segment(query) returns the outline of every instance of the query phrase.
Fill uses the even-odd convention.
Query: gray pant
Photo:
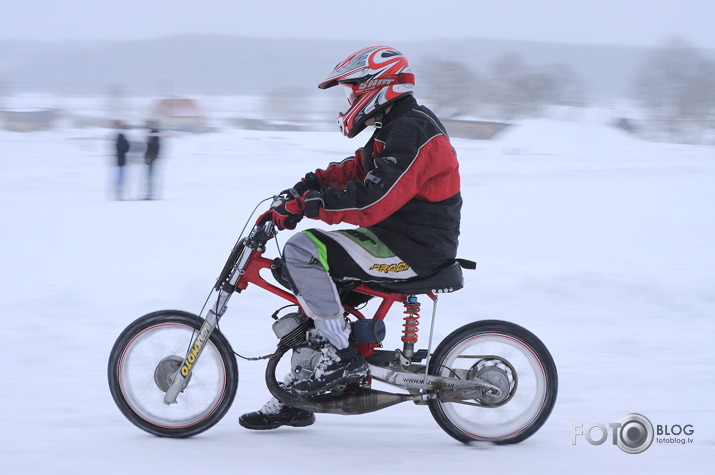
[[[354,280],[393,281],[416,277],[414,271],[367,229],[360,228],[356,230],[342,231],[331,231],[309,230],[295,234],[286,243],[283,256],[285,267],[297,298],[305,314],[314,320],[316,327],[323,337],[339,349],[347,348],[350,329],[343,317],[344,312],[338,291],[333,279],[333,275]]]

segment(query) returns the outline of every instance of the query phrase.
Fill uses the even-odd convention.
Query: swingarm
[[[401,371],[385,367],[370,365],[371,376],[376,380],[408,390],[412,394],[420,393],[427,396],[423,399],[438,399],[444,402],[455,402],[464,399],[479,399],[486,395],[496,398],[502,397],[502,389],[486,381],[479,379],[460,379],[456,373],[454,377],[425,375],[423,371],[417,372]]]

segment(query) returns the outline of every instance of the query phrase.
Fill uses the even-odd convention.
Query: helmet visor
[[[356,99],[356,96],[353,91],[353,86],[349,84],[344,84],[343,86],[346,97],[348,102],[351,106],[355,103]]]

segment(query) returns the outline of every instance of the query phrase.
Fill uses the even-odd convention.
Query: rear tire
[[[165,379],[177,369],[189,349],[193,337],[200,329],[204,319],[190,313],[174,310],[162,310],[141,317],[128,326],[119,336],[111,351],[108,367],[108,380],[111,393],[121,412],[136,426],[152,434],[163,437],[184,438],[199,434],[219,422],[229,409],[235,397],[238,383],[238,369],[234,353],[226,338],[217,329],[212,333],[192,371],[188,384],[179,395],[175,404],[165,405],[163,399],[168,383]]]
[[[532,333],[516,324],[495,320],[473,322],[454,331],[438,346],[430,360],[429,375],[455,376],[454,370],[462,370],[460,374],[486,374],[484,367],[492,370],[491,375],[496,375],[493,381],[511,380],[511,385],[505,384],[506,391],[501,399],[478,401],[443,402],[436,400],[429,400],[429,408],[435,420],[446,433],[462,442],[487,441],[499,444],[511,444],[520,442],[531,436],[545,423],[555,404],[558,386],[557,370],[552,357],[545,345]]]

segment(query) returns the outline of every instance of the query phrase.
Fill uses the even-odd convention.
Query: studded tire
[[[165,405],[163,400],[170,376],[180,365],[187,353],[194,335],[200,330],[203,320],[198,316],[178,310],[163,310],[145,315],[132,323],[120,334],[111,351],[108,366],[108,382],[113,399],[124,416],[136,426],[156,436],[178,438],[194,436],[214,426],[228,411],[234,399],[238,383],[238,369],[234,353],[229,343],[218,329],[213,332],[192,370],[188,384],[179,395],[175,404]]]
[[[437,399],[428,402],[431,414],[443,430],[452,437],[462,442],[486,441],[498,444],[511,444],[521,442],[534,434],[547,420],[555,404],[558,388],[558,376],[554,360],[545,345],[533,334],[521,326],[506,321],[488,320],[471,323],[456,330],[439,344],[430,360],[429,373],[433,375],[452,376],[459,374],[476,375],[478,366],[497,361],[505,369],[500,372],[512,379],[511,391],[501,404],[484,404],[478,400],[443,402]]]

